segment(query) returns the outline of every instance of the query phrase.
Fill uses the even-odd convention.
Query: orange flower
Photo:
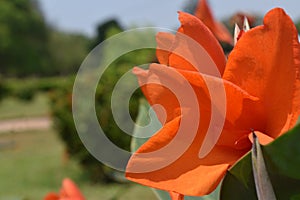
[[[212,31],[212,32],[217,38],[220,41],[228,43],[232,45],[233,43],[233,39],[231,35],[227,29],[222,23],[218,22],[215,20],[209,7],[206,0],[199,0],[194,15],[204,22],[203,23]]]
[[[262,144],[266,144],[281,135],[294,126],[299,115],[300,93],[300,48],[297,31],[292,21],[282,9],[277,8],[272,10],[265,16],[263,25],[254,28],[243,34],[229,56],[227,63],[221,47],[215,38],[205,25],[197,18],[186,13],[178,13],[181,24],[177,34],[161,33],[157,36],[158,47],[157,56],[160,64],[151,64],[149,70],[135,68],[134,72],[137,76],[143,92],[151,105],[160,104],[165,109],[166,117],[163,111],[156,107],[154,109],[164,126],[143,145],[131,158],[128,163],[126,177],[130,180],[152,187],[169,191],[174,199],[182,199],[182,195],[199,196],[208,194],[215,189],[231,166],[246,153],[251,149],[251,140],[250,136],[252,128],[257,133]],[[207,143],[203,142],[211,125],[214,128],[220,125],[215,121],[210,121],[213,115],[212,110],[221,110],[217,100],[212,98],[209,90],[216,88],[217,94],[221,85],[226,93],[226,109],[225,120],[221,130],[220,136],[211,150],[204,157],[200,156],[200,151]],[[221,77],[213,77],[209,69],[209,62],[205,62],[205,57],[179,34],[189,36],[207,51],[206,57],[210,57],[218,68]],[[185,107],[176,96],[186,96],[186,99],[193,97],[184,90],[186,83],[190,84],[197,98],[198,104],[193,107]],[[177,154],[182,144],[187,142],[191,143],[176,159],[169,163],[167,162],[173,154]],[[192,127],[196,126],[197,130],[193,141],[189,139],[193,131],[187,127]],[[184,135],[180,135],[181,126],[184,119],[188,123],[184,130]],[[188,58],[183,58],[174,54],[175,51],[184,53]],[[170,87],[184,88],[172,93]],[[205,65],[209,75],[205,74],[201,65]],[[197,113],[200,117],[200,123],[197,125]],[[168,151],[159,151],[169,146]],[[161,152],[156,155],[152,152]],[[200,73],[197,69],[201,69]]]
[[[62,187],[61,190],[59,194],[52,193],[52,192],[47,194],[44,199],[45,200],[85,200],[85,199],[76,185],[71,179],[65,178],[62,183]]]

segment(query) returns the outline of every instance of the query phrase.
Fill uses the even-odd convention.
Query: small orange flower
[[[232,45],[233,44],[233,40],[232,36],[226,27],[221,23],[215,20],[210,9],[206,0],[198,0],[198,2],[194,15],[204,22],[202,23],[204,23],[212,32],[216,37],[219,40],[223,42],[225,42]]]
[[[62,187],[60,192],[59,194],[53,193],[52,192],[47,194],[44,199],[45,200],[85,200],[85,199],[76,185],[71,179],[65,178],[62,183]]]
[[[251,149],[251,130],[255,130],[259,137],[261,143],[265,144],[280,136],[295,125],[299,114],[300,96],[300,48],[297,31],[290,17],[280,7],[272,10],[265,16],[263,25],[249,30],[240,38],[230,55],[227,62],[224,54],[217,40],[205,25],[196,17],[186,13],[178,13],[181,24],[177,34],[161,33],[157,36],[158,47],[165,50],[158,49],[157,54],[158,59],[161,64],[151,64],[149,70],[135,68],[134,72],[137,76],[143,92],[151,105],[159,104],[163,106],[167,116],[163,116],[161,110],[155,109],[159,119],[163,123],[163,127],[140,148],[131,158],[128,163],[126,177],[130,180],[152,187],[169,191],[174,199],[183,199],[182,195],[201,196],[208,194],[215,189],[231,166],[246,153]],[[159,165],[172,156],[172,150],[152,157],[139,157],[143,153],[155,152],[172,143],[180,128],[181,121],[186,117],[192,126],[196,121],[193,109],[183,108],[174,94],[166,87],[156,84],[158,79],[161,83],[169,82],[175,85],[186,84],[178,79],[174,72],[181,74],[192,87],[197,97],[200,115],[200,121],[195,136],[190,145],[177,160],[160,169],[144,172],[136,172],[131,169],[137,166],[147,169],[151,165]],[[225,122],[219,138],[211,151],[204,157],[199,157],[199,153],[210,123],[213,102],[209,94],[207,83],[217,88],[223,84],[226,94],[226,107]],[[218,68],[221,77],[213,77],[195,69],[201,69],[200,65],[207,65],[201,62],[205,58],[199,52],[186,41],[177,35],[184,34],[195,41],[206,50],[207,54],[214,62]],[[173,53],[177,49],[181,49],[190,59],[185,59]],[[184,129],[187,138],[192,132],[188,129]],[[186,141],[185,137],[181,137],[177,145]],[[180,92],[185,96],[185,91]],[[173,153],[178,149],[173,148]],[[193,65],[186,60],[192,61]]]

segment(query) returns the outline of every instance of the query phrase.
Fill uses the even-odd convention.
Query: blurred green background
[[[48,23],[37,1],[29,0],[0,0],[0,178],[0,200],[18,199],[27,200],[40,200],[50,191],[59,191],[61,180],[65,177],[69,177],[76,182],[88,200],[99,200],[136,200],[140,199],[149,200],[156,198],[150,189],[124,181],[120,174],[102,164],[91,156],[84,147],[78,137],[72,117],[72,87],[76,73],[84,59],[93,48],[106,39],[129,28],[120,24],[119,19],[113,18],[104,20],[100,19],[94,29],[96,34],[92,36],[81,33],[63,31]],[[114,86],[121,76],[133,67],[144,63],[155,62],[155,51],[151,49],[142,49],[122,56],[112,63],[104,75],[99,84],[105,84],[105,87],[99,87],[95,96],[96,106],[99,122],[107,135],[115,144],[124,149],[129,150],[131,138],[120,130],[113,120],[110,108],[110,97]],[[139,90],[132,96],[130,104],[130,113],[134,120],[137,115],[139,99],[143,97]],[[195,1],[185,1],[182,9],[189,12],[193,12]],[[232,16],[223,20],[231,32],[233,31]],[[300,21],[296,21],[297,28],[300,29]],[[224,50],[232,48],[223,44]],[[256,15],[257,23],[262,18]],[[29,123],[36,123],[32,128]],[[18,128],[18,126],[25,126],[25,128]],[[133,43],[135,38],[131,38]]]

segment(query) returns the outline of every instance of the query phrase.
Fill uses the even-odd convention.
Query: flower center
[[[251,149],[252,144],[248,136],[249,135],[245,135],[243,136],[235,142],[234,146],[236,150],[237,149],[238,150]]]

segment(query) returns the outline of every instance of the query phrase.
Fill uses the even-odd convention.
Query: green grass
[[[18,99],[13,97],[9,97],[5,98],[1,101],[0,102],[0,120],[5,119],[18,118],[31,117],[44,116],[49,114],[49,101],[46,93],[38,93],[34,98],[34,99],[30,101],[26,101]]]
[[[39,200],[43,199],[44,195],[51,191],[58,192],[61,184],[61,180],[65,177],[69,177],[77,183],[87,200],[152,200],[156,198],[150,189],[136,184],[90,184],[85,175],[74,161],[64,161],[63,157],[64,153],[63,147],[53,130],[46,131],[26,132],[11,134],[0,134],[0,200]]]

